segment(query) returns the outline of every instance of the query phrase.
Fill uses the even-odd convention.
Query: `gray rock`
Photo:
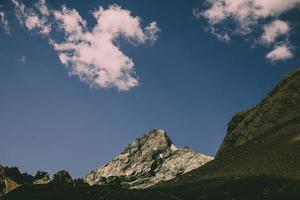
[[[83,178],[84,181],[90,185],[102,185],[110,183],[110,178],[116,182],[112,177],[119,177],[121,185],[128,188],[146,188],[154,185],[160,182],[175,178],[177,175],[186,173],[205,164],[214,158],[196,152],[188,148],[177,148],[172,142],[163,129],[154,129],[142,137],[137,139],[131,144],[118,156],[110,162],[92,172]]]

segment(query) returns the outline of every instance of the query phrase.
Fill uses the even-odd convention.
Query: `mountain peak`
[[[149,138],[149,136],[161,138],[165,138],[170,140],[165,130],[163,129],[151,129],[153,130],[149,131],[149,133],[144,135],[144,136],[148,136]]]
[[[140,139],[148,140],[148,142],[153,142],[157,144],[157,145],[162,144],[170,146],[172,143],[172,142],[164,129],[155,129],[151,130],[148,134],[146,134],[141,138]]]
[[[84,181],[90,185],[95,185],[110,184],[108,180],[116,180],[112,177],[117,177],[122,185],[131,188],[143,188],[151,186],[159,182],[175,178],[178,174],[185,173],[201,166],[212,159],[212,158],[196,152],[188,148],[177,148],[168,136],[165,130],[161,129],[153,129],[148,133],[137,139],[127,146],[123,152],[113,160],[84,177]]]
[[[170,148],[173,143],[172,142],[168,136],[165,130],[161,129],[154,129],[149,132],[141,137],[134,140],[133,143],[129,144],[122,153],[122,154],[127,153],[135,153],[135,151],[145,152],[146,151],[158,151],[164,149]]]
[[[148,135],[153,134],[158,134],[167,135],[166,131],[164,129],[156,128],[151,130],[150,130],[148,134]]]

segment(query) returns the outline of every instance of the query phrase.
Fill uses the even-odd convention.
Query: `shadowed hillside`
[[[299,158],[300,150],[300,116],[294,119],[274,127],[270,130],[254,139],[251,140],[229,153],[225,153],[221,156],[202,167],[195,170],[187,174],[179,176],[174,180],[161,185],[174,185],[192,183],[206,179],[210,179],[220,177],[233,177],[240,178],[238,177],[260,176],[283,177],[296,180],[300,180],[300,156]]]
[[[295,118],[300,116],[300,69],[297,70],[288,74],[258,105],[246,111],[236,114],[232,119],[228,126],[227,133],[221,146],[217,154],[219,156],[224,153],[229,152],[242,145],[254,138],[260,135],[265,133],[273,128],[289,121]]]
[[[261,177],[249,177],[240,179],[230,178],[222,178],[202,181],[192,184],[188,184],[177,186],[167,187],[152,189],[130,190],[113,187],[102,186],[82,187],[77,188],[69,187],[62,187],[46,185],[23,186],[9,193],[0,199],[3,200],[16,200],[20,199],[41,200],[67,200],[121,200],[182,200],[201,199],[210,200],[230,200],[234,199],[249,200],[297,200],[300,196],[300,182],[281,178]]]

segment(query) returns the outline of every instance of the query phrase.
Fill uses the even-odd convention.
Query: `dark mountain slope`
[[[300,180],[300,85],[300,68],[294,72],[290,73],[255,107],[245,112],[239,113],[233,117],[228,126],[228,131],[215,160],[187,174],[179,176],[173,181],[167,182],[166,185],[186,184],[197,182],[201,180],[223,177],[244,177],[261,176],[282,177]]]
[[[178,185],[198,182],[205,179],[210,179],[220,177],[230,177],[239,178],[253,176],[260,176],[283,177],[296,180],[300,180],[300,117],[297,118],[276,126],[257,137],[240,146],[233,151],[226,153],[202,167],[184,175],[177,177],[174,181],[166,182],[165,185]]]
[[[300,116],[300,69],[288,74],[258,105],[244,112],[239,113],[234,116],[229,124],[226,136],[217,154],[217,157],[224,153],[231,151],[237,147],[258,136],[264,133],[274,127],[285,122],[294,118]]]

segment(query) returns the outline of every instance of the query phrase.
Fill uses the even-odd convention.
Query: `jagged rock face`
[[[239,113],[234,116],[229,124],[226,136],[217,154],[217,157],[224,153],[228,152],[258,136],[276,126],[283,123],[300,116],[300,69],[288,74],[258,105],[244,112]]]
[[[131,144],[118,156],[110,162],[92,172],[82,179],[90,185],[96,185],[109,184],[111,179],[117,182],[115,177],[119,177],[121,186],[132,188],[145,188],[153,185],[161,181],[169,180],[174,178],[178,175],[190,171],[203,165],[214,158],[196,152],[188,148],[177,148],[168,137],[164,130],[156,129],[147,134],[142,137],[137,139]]]

